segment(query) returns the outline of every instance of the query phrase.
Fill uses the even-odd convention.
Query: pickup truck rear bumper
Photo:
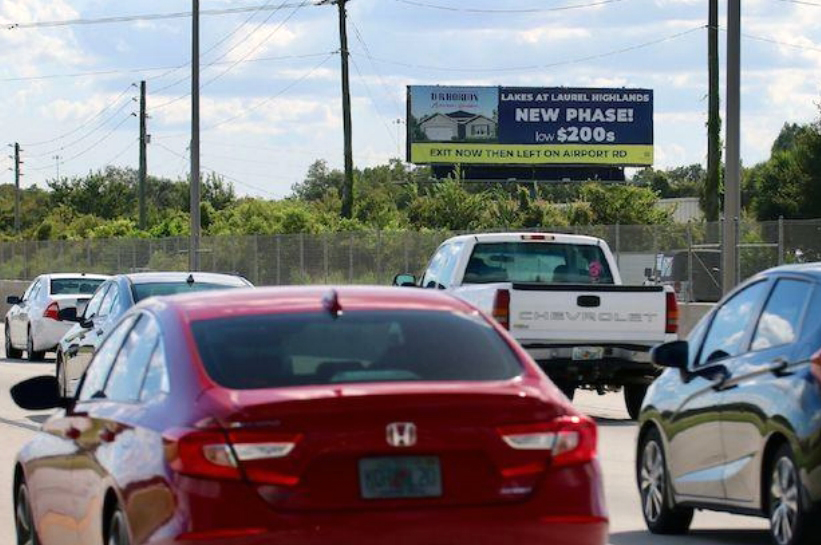
[[[650,385],[661,372],[661,368],[650,363],[649,347],[624,345],[620,346],[604,346],[604,355],[603,359],[587,360],[573,360],[573,346],[560,346],[530,345],[523,346],[538,364],[553,381],[572,384],[579,386],[622,386],[630,384],[639,384]]]

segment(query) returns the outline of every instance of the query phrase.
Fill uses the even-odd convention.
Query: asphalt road
[[[642,518],[638,496],[634,482],[634,456],[636,427],[628,418],[619,394],[601,396],[588,392],[579,392],[576,397],[576,405],[599,422],[599,448],[601,461],[604,471],[607,500],[610,511],[611,529],[610,544],[615,545],[768,545],[767,522],[763,519],[708,512],[696,513],[691,534],[677,537],[654,536],[646,532]],[[0,451],[0,543],[15,543],[12,509],[12,496],[13,460],[18,449],[30,438],[47,415],[42,413],[28,413],[16,407],[9,396],[9,388],[25,378],[54,372],[53,363],[35,364],[2,358],[0,362]]]

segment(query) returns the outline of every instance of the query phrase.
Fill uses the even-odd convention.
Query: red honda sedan
[[[534,363],[496,323],[464,303],[445,295],[420,290],[389,288],[286,288],[190,295],[149,300],[132,309],[107,336],[86,373],[75,400],[58,399],[54,377],[39,377],[16,386],[11,394],[23,408],[62,407],[20,453],[14,476],[15,517],[19,544],[67,545],[186,544],[274,545],[279,544],[498,544],[502,543],[605,544],[608,526],[600,469],[596,459],[596,424],[575,411]]]

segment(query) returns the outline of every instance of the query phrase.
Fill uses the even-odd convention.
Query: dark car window
[[[489,381],[510,379],[522,373],[522,366],[509,346],[482,317],[437,311],[386,311],[351,311],[335,318],[327,313],[261,315],[224,318],[196,322],[191,325],[201,358],[210,377],[221,386],[238,389],[367,382],[406,381]]]
[[[75,278],[68,278],[52,279],[50,283],[50,293],[53,295],[92,295],[98,287],[105,281],[101,279],[91,279],[80,277]]]
[[[128,332],[134,324],[135,317],[131,316],[120,322],[117,326],[107,337],[93,358],[86,373],[78,399],[82,401],[87,401],[101,396],[106,381],[117,354]]]
[[[594,245],[568,244],[537,242],[503,242],[501,243],[481,243],[476,245],[467,266],[464,277],[464,284],[475,284],[500,282],[613,284],[614,280],[606,258],[601,248]]]
[[[141,401],[149,401],[159,397],[170,392],[170,387],[163,343],[161,335],[159,336],[158,341],[151,356],[145,376],[140,397]]]
[[[787,279],[781,279],[777,284],[771,294],[759,320],[751,346],[752,350],[762,350],[791,343],[795,341],[798,335],[801,320],[812,290],[812,284],[803,281]]]
[[[138,400],[144,376],[159,336],[159,329],[155,319],[149,315],[142,314],[133,328],[129,331],[117,356],[104,390],[107,399],[125,402],[131,402]]]
[[[94,294],[88,304],[84,313],[84,317],[88,319],[94,317],[99,311],[101,305],[106,295],[108,289],[110,289],[111,284],[103,284]]]
[[[132,287],[133,298],[137,302],[152,296],[164,296],[205,291],[245,287],[235,284],[225,284],[198,282],[189,283],[184,281],[178,282],[148,283],[134,284]]]
[[[750,325],[756,318],[755,313],[769,286],[768,282],[758,282],[747,287],[738,293],[731,299],[722,305],[715,314],[701,351],[700,360],[701,365],[717,360],[738,355],[744,350],[744,337]]]

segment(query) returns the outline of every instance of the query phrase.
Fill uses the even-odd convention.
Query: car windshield
[[[243,316],[200,321],[191,324],[201,359],[210,377],[221,386],[236,389],[247,389],[330,384],[400,381],[424,382],[435,381],[494,381],[511,379],[521,374],[522,368],[511,348],[485,320],[478,316],[467,316],[448,312],[420,311],[354,311],[335,317],[328,313],[310,313]]]
[[[92,295],[96,290],[104,281],[104,279],[91,279],[80,277],[75,278],[69,278],[51,279],[50,284],[50,291],[51,295]]]
[[[614,284],[614,279],[602,249],[595,245],[571,244],[540,242],[504,242],[502,243],[480,243],[476,245],[467,266],[464,276],[464,284],[475,284],[499,282],[589,284]]]
[[[164,296],[207,291],[243,287],[237,284],[224,284],[200,282],[192,282],[181,281],[177,282],[144,283],[132,285],[132,291],[135,302],[139,302],[147,298],[155,296]]]

